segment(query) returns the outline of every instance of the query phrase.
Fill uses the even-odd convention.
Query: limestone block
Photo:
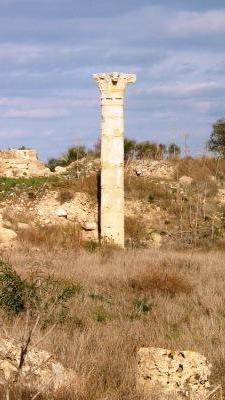
[[[17,234],[11,229],[5,228],[2,226],[0,226],[0,243],[7,244],[11,242],[17,238]]]
[[[93,231],[98,229],[97,224],[94,222],[85,222],[82,226],[83,229],[87,231]]]
[[[66,172],[67,170],[67,168],[65,167],[60,166],[56,166],[55,169],[55,173],[58,174],[62,174]]]
[[[75,378],[75,372],[65,368],[60,363],[53,359],[52,355],[45,351],[38,350],[37,348],[30,348],[27,355],[24,365],[21,372],[22,374],[21,381],[24,386],[33,390],[38,390],[42,389],[44,392],[50,390],[56,390],[62,387],[71,385]],[[8,381],[13,380],[17,371],[17,367],[20,359],[21,344],[9,339],[4,339],[0,338],[0,378],[3,378]]]
[[[67,218],[68,214],[66,210],[62,208],[58,208],[55,210],[55,214],[59,217]]]
[[[159,348],[149,347],[151,348],[141,348],[138,352],[137,379],[137,384],[138,390],[146,396],[146,399],[150,399],[155,389],[159,389],[166,395],[172,393],[176,393],[176,398],[178,399],[189,398],[198,400],[205,398],[209,392],[210,384],[208,379],[211,373],[211,366],[203,355],[192,351],[175,351]]]

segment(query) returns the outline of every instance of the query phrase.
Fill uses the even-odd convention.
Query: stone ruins
[[[11,150],[0,151],[0,176],[5,177],[18,177],[41,176],[49,176],[50,171],[42,162],[38,160],[37,153],[35,150],[28,149],[26,150],[11,149]]]
[[[101,239],[111,241],[124,248],[124,118],[123,114],[124,94],[127,83],[135,82],[136,76],[132,74],[128,74],[113,72],[111,73],[104,73],[94,74],[93,77],[96,80],[101,93]]]
[[[144,394],[146,399],[151,398],[151,394],[156,390],[160,391],[165,395],[174,395],[170,398],[182,399],[186,398],[196,400],[206,399],[210,392],[209,377],[211,373],[211,366],[203,355],[192,351],[173,351],[165,349],[149,347],[151,348],[141,348],[138,352],[137,383],[138,388],[141,393]]]

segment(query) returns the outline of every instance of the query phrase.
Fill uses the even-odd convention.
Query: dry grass
[[[147,237],[147,234],[145,225],[144,221],[141,217],[137,216],[137,217],[126,216],[125,219],[125,232],[126,242],[127,246],[137,248],[143,247],[143,245]]]
[[[203,156],[198,158],[187,157],[177,160],[176,164],[177,168],[178,178],[184,175],[186,176],[190,176],[194,179],[198,181],[199,180],[208,180],[210,175],[212,175],[222,179],[224,179],[225,171],[225,159],[217,159],[209,157]]]
[[[30,244],[33,246],[40,248],[44,248],[48,251],[54,249],[58,249],[62,248],[67,249],[71,248],[75,249],[79,249],[82,243],[82,235],[81,230],[79,225],[74,223],[66,223],[58,225],[40,226],[32,226],[19,232],[19,239],[21,243],[25,246]]]
[[[187,294],[192,292],[192,287],[188,281],[188,280],[183,277],[180,273],[168,271],[168,272],[163,271],[159,271],[155,267],[155,270],[150,269],[150,272],[146,267],[146,270],[129,279],[128,283],[132,289],[137,290],[144,292],[152,292],[156,291],[160,292],[174,296],[181,293]]]
[[[58,322],[52,334],[42,343],[42,347],[49,351],[67,367],[73,368],[79,376],[76,392],[72,391],[52,396],[50,400],[93,400],[97,399],[132,400],[139,399],[135,384],[136,350],[142,346],[151,346],[167,348],[196,350],[206,355],[213,365],[213,383],[221,381],[225,388],[225,343],[224,339],[225,317],[224,307],[225,301],[225,255],[221,252],[198,253],[194,252],[178,253],[154,250],[140,250],[118,251],[111,249],[107,254],[99,250],[91,254],[81,251],[58,251],[56,256],[50,251],[37,252],[28,246],[20,250],[3,254],[3,257],[12,263],[20,274],[27,276],[33,271],[42,271],[53,274],[57,278],[80,284],[82,289],[71,301],[63,320]],[[3,316],[4,324],[13,335],[18,336],[23,328],[23,316],[10,320]],[[30,399],[27,393],[23,400]],[[42,399],[49,400],[45,395]]]
[[[59,204],[64,204],[66,202],[71,201],[74,197],[74,192],[72,190],[64,189],[66,190],[61,189],[58,194],[57,200],[61,203]]]
[[[89,194],[91,198],[97,201],[99,182],[98,174],[93,173],[95,174],[93,174],[89,176],[83,176],[79,178],[77,178],[69,176],[56,177],[56,176],[51,178],[48,183],[47,189],[60,190],[62,191],[60,192],[81,192]]]

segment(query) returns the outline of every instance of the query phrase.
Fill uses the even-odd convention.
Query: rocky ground
[[[218,242],[221,246],[225,235],[224,209],[225,199],[225,186],[223,170],[216,170],[215,161],[208,159],[190,159],[173,161],[149,161],[145,160],[130,162],[125,166],[125,213],[126,243],[127,247],[178,246],[185,247],[206,245],[213,246]],[[98,184],[99,160],[89,160],[83,159],[65,168],[60,167],[56,172],[47,177],[25,178],[1,178],[0,183],[0,243],[5,246],[19,241],[25,231],[37,231],[59,227],[68,232],[75,227],[80,233],[80,240],[86,241],[98,241]]]

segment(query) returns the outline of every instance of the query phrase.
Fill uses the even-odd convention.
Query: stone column
[[[123,114],[124,94],[127,83],[135,82],[136,76],[132,74],[128,74],[114,72],[110,73],[104,73],[94,74],[93,77],[97,82],[101,93],[101,218],[100,224],[101,228],[101,240],[111,241],[121,247],[124,247],[124,118]]]

